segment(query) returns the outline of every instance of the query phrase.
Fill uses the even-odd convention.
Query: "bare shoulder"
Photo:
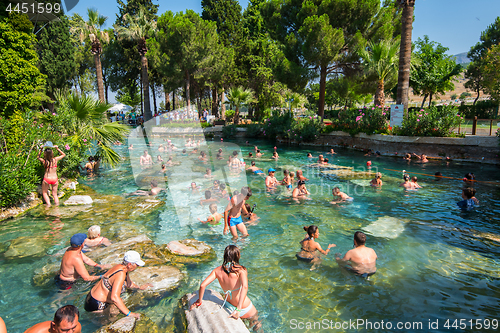
[[[49,331],[51,321],[44,321],[46,322],[39,323],[27,329],[24,333],[45,333]]]

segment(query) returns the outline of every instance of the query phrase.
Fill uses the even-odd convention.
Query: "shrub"
[[[383,108],[379,106],[374,106],[370,107],[339,110],[337,119],[332,119],[333,122],[332,127],[336,130],[343,131],[353,135],[360,133],[373,134],[387,133],[388,127],[388,120],[390,113],[388,108]]]
[[[226,138],[234,137],[236,133],[236,125],[227,125],[222,128],[222,135],[225,139]]]
[[[279,137],[282,138],[288,138],[288,130],[292,128],[293,117],[290,113],[286,112],[285,114],[281,115],[279,111],[275,110],[270,118],[265,119],[262,126],[263,130],[262,133],[265,138],[273,140]]]
[[[258,136],[262,135],[262,125],[258,123],[251,123],[253,124],[249,124],[247,127],[246,137],[253,138],[260,137]]]
[[[233,110],[226,110],[225,112],[225,116],[227,121],[232,121],[235,115],[235,111]]]
[[[213,126],[209,123],[207,122],[206,122],[202,122],[200,123],[202,128],[208,128]]]
[[[479,101],[474,105],[468,105],[464,104],[460,105],[458,109],[460,113],[465,117],[463,118],[472,119],[476,116],[480,119],[493,119],[497,118],[497,114],[499,105],[497,101],[491,100],[485,100],[483,101]]]
[[[436,107],[432,106],[427,109],[421,109],[418,111],[409,111],[408,116],[403,122],[396,134],[398,135],[415,136],[433,136],[442,137],[453,136],[453,129],[458,127],[463,118],[458,112],[456,107],[449,105],[444,105],[440,107]]]
[[[319,136],[323,127],[324,127],[322,120],[317,115],[301,118],[295,119],[294,124],[293,122],[292,127],[288,132],[290,138],[300,142],[310,142],[316,140]]]

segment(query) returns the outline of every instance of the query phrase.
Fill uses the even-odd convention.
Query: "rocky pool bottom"
[[[259,311],[264,331],[289,332],[303,324],[326,321],[333,323],[359,319],[374,322],[421,322],[425,326],[431,320],[440,322],[437,331],[450,331],[444,327],[447,319],[495,319],[500,309],[498,299],[500,288],[499,263],[500,227],[498,222],[500,199],[498,167],[484,165],[434,162],[422,165],[389,158],[369,158],[360,153],[340,149],[336,155],[326,156],[336,165],[364,172],[367,159],[372,160],[372,171],[382,171],[384,184],[381,190],[366,186],[372,174],[354,176],[343,168],[320,169],[307,166],[315,162],[306,158],[306,149],[279,148],[280,159],[276,162],[269,159],[254,159],[261,169],[274,167],[281,178],[283,168],[304,170],[312,200],[295,202],[286,191],[275,194],[266,193],[262,176],[247,173],[243,176],[255,193],[248,202],[257,205],[258,224],[247,227],[251,237],[235,242],[242,250],[241,262],[249,271],[249,296]],[[179,300],[186,294],[194,292],[211,270],[221,263],[224,248],[232,242],[229,236],[222,236],[222,229],[207,227],[196,219],[209,216],[208,207],[198,204],[204,189],[212,185],[212,181],[202,177],[205,166],[192,156],[183,156],[180,152],[172,155],[183,164],[168,172],[168,191],[157,198],[126,198],[123,194],[147,187],[151,174],[134,178],[134,167],[127,159],[115,169],[105,169],[97,176],[81,178],[77,194],[91,195],[93,205],[45,209],[39,206],[20,217],[4,221],[0,226],[0,313],[11,332],[21,332],[35,323],[51,319],[56,309],[65,304],[76,304],[80,309],[84,332],[94,332],[104,326],[103,318],[84,312],[83,302],[92,285],[81,281],[69,292],[59,293],[49,279],[55,264],[57,270],[58,255],[68,244],[69,237],[95,224],[101,225],[103,235],[115,243],[136,237],[147,237],[135,247],[150,254],[147,267],[167,267],[179,281],[178,285],[155,295],[129,294],[126,299],[135,304],[134,311],[142,313],[162,331],[183,331],[186,325],[173,315],[179,312]],[[316,224],[320,229],[319,243],[325,248],[330,242],[337,245],[333,252],[344,253],[352,247],[352,234],[362,229],[368,234],[368,243],[378,254],[377,273],[366,281],[340,269],[330,253],[315,271],[309,271],[310,265],[297,261],[295,256],[304,233],[302,226]],[[201,262],[189,262],[164,250],[168,242],[193,238],[210,246],[213,250]],[[481,205],[473,211],[463,212],[456,207],[464,182],[460,180],[466,172],[474,172],[479,181],[475,185]],[[418,177],[423,189],[409,193],[399,187],[402,169]],[[331,206],[331,189],[336,185],[355,199],[352,203]],[[233,175],[229,170],[225,176],[228,184],[241,184],[242,174]],[[265,156],[271,156],[273,148],[257,141]],[[194,179],[200,187],[200,193],[189,193],[188,188]],[[254,148],[237,141],[244,157]],[[436,180],[432,175],[438,171],[450,178]],[[121,153],[135,160],[136,156],[124,148]],[[301,330],[315,333],[326,328]],[[158,273],[145,272],[146,279]],[[215,161],[213,172],[222,164]],[[209,287],[220,291],[216,282]],[[116,259],[122,250],[116,248]]]

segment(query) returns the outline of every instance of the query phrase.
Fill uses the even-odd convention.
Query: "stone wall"
[[[468,136],[464,138],[419,137],[412,137],[385,135],[376,134],[374,135],[367,135],[363,133],[358,134],[353,137],[346,133],[342,132],[333,132],[322,136],[312,145],[331,146],[340,146],[364,150],[371,149],[374,151],[379,151],[383,155],[403,156],[406,153],[426,154],[430,157],[442,158],[447,157],[454,159],[458,159],[474,161],[482,161],[491,163],[500,164],[500,147],[498,137],[474,136]]]

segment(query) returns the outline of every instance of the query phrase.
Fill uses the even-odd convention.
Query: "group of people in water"
[[[138,252],[132,251],[125,252],[122,263],[113,266],[97,264],[83,253],[90,247],[102,245],[107,246],[111,243],[93,226],[88,236],[82,233],[75,234],[70,240],[70,246],[63,255],[59,274],[55,278],[56,284],[60,289],[69,290],[78,278],[88,281],[97,281],[85,299],[85,310],[90,312],[119,311],[127,316],[140,317],[139,313],[131,313],[119,295],[127,288],[147,290],[151,285],[147,284],[139,286],[132,282],[128,274],[144,264]],[[213,270],[200,286],[197,300],[192,303],[190,311],[203,305],[203,296],[208,285],[217,279],[224,292],[224,307],[228,308],[231,318],[250,318],[252,325],[259,325],[257,310],[248,297],[248,273],[246,268],[240,264],[241,254],[238,246],[230,245],[225,248],[222,265]],[[252,190],[247,186],[228,194],[225,184],[215,179],[212,187],[204,192],[205,199],[200,200],[201,205],[207,204],[211,215],[199,222],[215,226],[223,224],[223,234],[230,232],[234,240],[238,238],[238,232],[244,237],[249,236],[244,221],[254,221],[259,219],[247,202],[252,196]],[[363,277],[367,277],[375,273],[377,256],[374,250],[366,246],[367,237],[362,231],[355,231],[353,239],[354,248],[344,254],[336,253],[335,258],[339,266]],[[291,192],[291,196],[296,199],[306,199],[310,194],[306,186],[307,179],[301,170],[283,170],[283,180],[277,180],[275,168],[268,168],[264,186],[268,192],[273,192],[280,186]],[[78,309],[70,304],[57,310],[54,320],[38,324],[27,330],[28,333],[48,332],[81,332]],[[297,259],[312,264],[311,270],[316,269],[321,261],[321,255],[327,255],[336,244],[329,244],[325,251],[317,241],[320,235],[317,225],[305,226],[306,235],[300,243],[301,249],[296,255]],[[48,189],[48,185],[55,185],[54,201],[57,205],[57,162],[66,155],[56,146],[45,149],[44,158],[39,158],[46,168],[42,188]],[[475,189],[468,187],[463,189],[462,196],[463,200],[457,204],[461,207],[470,208],[476,206],[479,202],[475,196]],[[402,186],[406,189],[416,189],[421,187],[417,182],[417,178],[404,173]],[[332,204],[353,200],[336,186],[332,191],[333,199]],[[238,152],[232,152],[227,163],[230,168],[240,169],[245,166],[245,162],[238,158]],[[133,195],[156,195],[161,189],[152,180],[151,191],[136,191]],[[141,166],[150,166],[154,162],[146,149],[140,159]],[[381,172],[377,172],[369,184],[377,188],[383,185]],[[256,175],[264,175],[264,171],[256,166],[253,160],[246,170]],[[84,265],[92,266],[107,271],[101,275],[90,275]],[[217,204],[221,199],[228,200],[223,213],[218,212]],[[198,153],[197,142],[189,140],[186,146],[195,147],[191,153]],[[317,162],[321,165],[328,165],[329,160],[320,154]],[[202,150],[197,158],[202,162],[208,162],[208,156]],[[216,159],[221,160],[225,157],[222,148],[217,151]],[[413,155],[422,163],[427,162],[426,155]],[[211,168],[207,168],[204,178],[210,179],[213,177]],[[199,187],[193,182],[189,189],[194,193],[198,193]],[[255,157],[260,158],[264,154],[255,146]],[[167,147],[159,147],[170,151],[174,150],[174,145],[168,142]],[[277,161],[280,157],[275,148],[272,158]],[[55,158],[51,148],[57,149],[60,155]],[[50,201],[45,192],[44,198],[49,205]],[[164,162],[159,154],[157,162]],[[336,154],[332,148],[327,154]],[[465,178],[474,178],[469,173]],[[413,157],[406,155],[405,160]],[[0,317],[0,333],[2,321]],[[254,157],[251,151],[249,157]],[[313,158],[309,152],[308,157]],[[183,154],[187,154],[184,148]]]

